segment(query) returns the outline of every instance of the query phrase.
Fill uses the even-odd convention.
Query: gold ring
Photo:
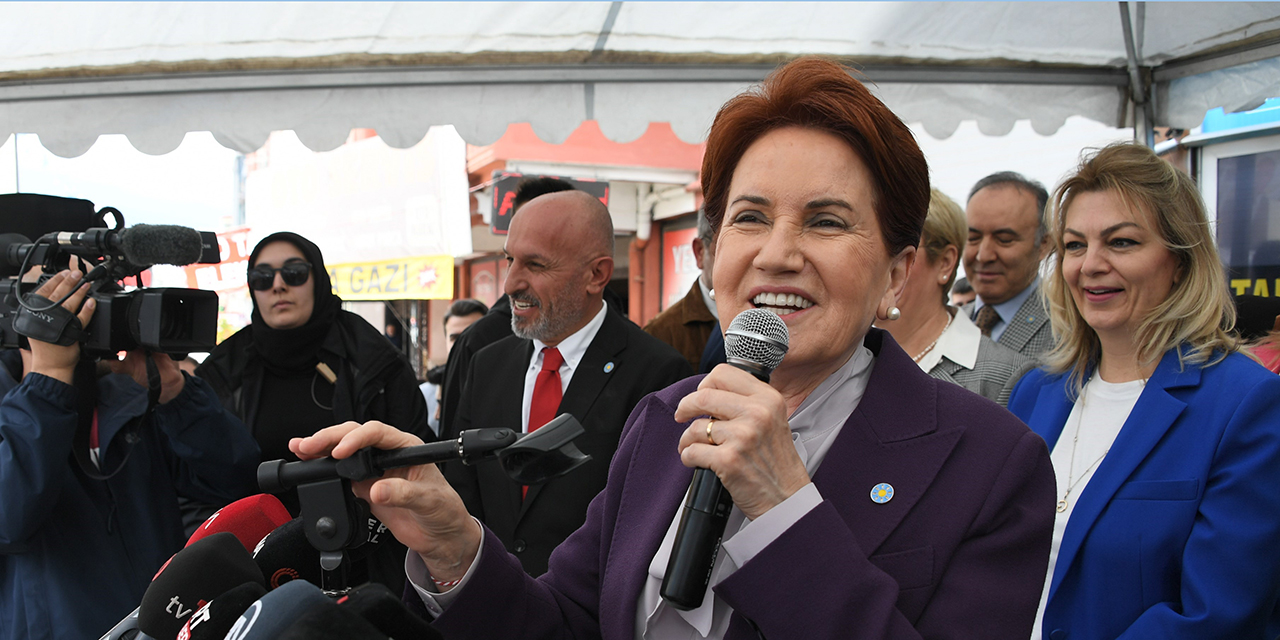
[[[707,424],[706,429],[706,434],[708,439],[712,444],[716,444],[712,435],[712,429],[715,422],[715,418],[710,418]]]

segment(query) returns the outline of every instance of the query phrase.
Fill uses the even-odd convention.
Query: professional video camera
[[[157,264],[184,265],[196,263],[213,264],[220,262],[216,235],[174,225],[141,225],[125,228],[122,213],[108,206],[95,213],[91,202],[31,194],[0,195],[0,230],[20,229],[36,236],[35,242],[22,233],[0,233],[0,278],[0,316],[0,347],[18,347],[24,337],[66,346],[79,341],[87,354],[102,355],[137,349],[176,354],[211,350],[216,343],[218,300],[215,292],[181,288],[138,288],[127,291],[119,282]],[[80,327],[75,315],[61,307],[62,300],[49,300],[32,292],[56,273],[69,268],[71,255],[78,257],[97,309],[87,327]],[[71,219],[88,220],[88,228],[47,232],[32,225],[67,220],[67,216],[50,215],[50,210],[60,213],[72,212]],[[42,272],[37,282],[22,282],[22,275],[38,265]],[[111,215],[114,225],[107,227],[106,216]]]

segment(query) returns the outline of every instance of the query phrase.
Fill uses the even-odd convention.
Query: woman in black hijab
[[[196,372],[211,384],[228,410],[240,417],[251,430],[262,451],[262,460],[297,459],[287,448],[290,438],[308,436],[322,428],[348,421],[364,422],[374,420],[403,426],[428,442],[435,438],[428,426],[426,405],[411,366],[377,329],[359,316],[341,309],[341,299],[334,294],[320,249],[308,239],[289,231],[268,235],[252,250],[247,277],[254,304],[251,324],[219,344]],[[380,567],[386,559],[387,573],[371,567],[370,577],[397,590],[403,582],[403,546],[384,543],[371,560]],[[293,492],[279,496],[294,516],[298,515],[297,497]],[[399,547],[398,558],[390,557],[390,547]],[[359,578],[359,566],[353,568],[353,579]]]

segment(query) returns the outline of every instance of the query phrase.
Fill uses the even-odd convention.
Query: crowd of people
[[[976,182],[962,206],[930,185],[927,161],[907,126],[840,64],[803,57],[722,106],[707,137],[694,251],[700,274],[683,298],[639,328],[612,292],[614,231],[607,207],[565,181],[543,178],[521,183],[504,249],[509,270],[498,302],[456,299],[443,317],[448,362],[418,379],[391,337],[340,307],[319,247],[297,233],[272,233],[255,246],[248,264],[253,320],[193,369],[162,355],[134,353],[104,369],[70,346],[36,341],[0,363],[0,638],[97,638],[138,604],[155,572],[218,507],[257,492],[254,471],[259,460],[345,459],[366,448],[394,449],[458,437],[472,428],[505,427],[525,435],[569,413],[585,428],[574,444],[591,460],[541,485],[517,483],[498,460],[403,467],[351,486],[395,537],[351,566],[351,581],[385,584],[445,638],[1009,638],[1280,638],[1280,325],[1280,312],[1266,302],[1233,300],[1196,184],[1145,146],[1126,142],[1091,151],[1053,191],[1011,170]],[[677,564],[695,469],[709,469],[731,497],[700,603],[678,604],[665,597],[668,575]],[[786,354],[768,376],[753,375],[724,343],[734,317],[755,308],[777,313],[789,336]],[[87,325],[95,309],[75,268],[56,274],[36,291]],[[296,493],[280,497],[292,517],[300,514]]]

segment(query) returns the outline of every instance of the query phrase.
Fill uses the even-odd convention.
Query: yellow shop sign
[[[452,299],[454,286],[454,261],[451,255],[404,258],[395,260],[348,263],[329,265],[329,273],[334,292],[344,300],[441,299],[445,300]]]

